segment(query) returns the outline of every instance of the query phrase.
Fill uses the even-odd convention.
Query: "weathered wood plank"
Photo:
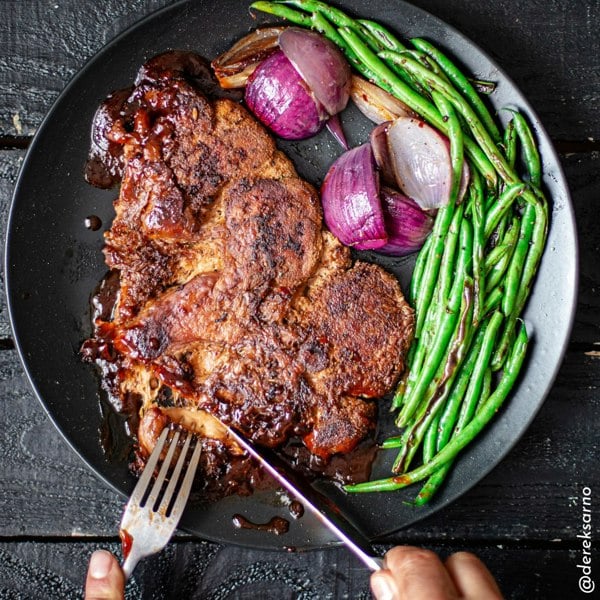
[[[598,216],[600,193],[600,151],[584,155],[575,154],[564,157],[563,162],[572,195],[577,223],[580,257],[580,279],[578,304],[572,340],[583,345],[582,349],[587,352],[600,351],[600,260],[600,227],[598,227]],[[600,361],[600,355],[596,354],[596,359]]]
[[[570,2],[538,0],[516,4],[510,0],[474,4],[469,0],[419,0],[414,3],[455,26],[494,57],[515,81],[532,103],[552,136],[558,139],[575,140],[600,139],[600,123],[596,117],[600,88],[600,41],[596,27],[600,17],[600,3],[587,0],[574,0]],[[138,0],[131,2],[110,0],[100,3],[63,0],[56,2],[10,0],[0,3],[0,136],[29,136],[35,131],[53,101],[69,79],[93,53],[134,21],[160,7],[172,3],[167,0]]]
[[[22,370],[16,351],[0,351],[0,420],[3,424],[0,439],[2,461],[0,495],[0,505],[5,509],[0,516],[0,536],[71,535],[113,532],[123,503],[118,495],[110,490],[98,480],[68,446],[51,423],[35,398]],[[79,504],[79,509],[73,510]]]
[[[127,589],[127,599],[151,598],[155,600],[170,598],[203,599],[300,598],[304,600],[344,598],[369,600],[368,573],[345,549],[339,549],[301,554],[286,554],[270,552],[252,553],[239,548],[191,541],[171,544],[164,552],[141,563]],[[578,584],[580,573],[576,566],[581,560],[581,548],[548,543],[544,547],[497,545],[427,545],[443,558],[460,549],[475,552],[491,569],[506,597],[515,600],[536,598],[559,599],[579,597]],[[16,542],[0,543],[0,598],[76,598],[82,596],[82,587],[89,557],[95,549],[104,548],[119,553],[119,545],[115,541],[73,543],[48,543]],[[600,555],[596,549],[592,558],[597,561]]]
[[[149,13],[173,2],[168,0],[135,0],[128,2],[109,0],[102,2],[81,2],[74,0],[55,2],[43,2],[32,0],[8,0],[0,4],[0,87],[1,91],[0,112],[0,135],[29,136],[33,134],[54,100],[67,82],[93,54],[125,28]]]
[[[10,202],[17,177],[25,152],[21,150],[0,150],[0,231],[2,242],[0,249],[0,264],[4,265],[4,259],[6,232]],[[2,286],[0,296],[0,339],[5,339],[10,337],[11,333],[4,290],[4,268],[2,268],[0,275],[0,285]]]

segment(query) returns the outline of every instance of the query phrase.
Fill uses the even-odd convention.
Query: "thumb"
[[[85,584],[85,600],[123,600],[124,596],[125,579],[124,575],[116,558],[110,553],[104,550],[99,550],[94,552],[91,556]]]

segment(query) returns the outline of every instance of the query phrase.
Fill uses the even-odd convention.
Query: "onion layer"
[[[325,222],[330,230],[343,244],[359,249],[376,249],[386,245],[388,238],[385,228],[383,212],[379,197],[379,179],[371,147],[368,143],[342,154],[331,166],[322,185],[321,194]]]
[[[351,72],[348,64],[341,53],[335,45],[323,36],[315,32],[304,29],[288,27],[279,35],[279,44],[280,48],[296,69],[316,98],[325,108],[329,115],[334,115],[344,109],[348,101],[351,81]]]
[[[314,135],[321,130],[329,114],[312,95],[303,80],[287,57],[279,50],[261,63],[248,80],[245,92],[245,99],[248,106],[258,119],[276,134],[285,139],[303,139]]]
[[[361,77],[356,75],[352,75],[350,94],[351,98],[359,110],[369,119],[378,124],[393,120],[401,116],[408,117],[417,116],[408,106],[384,90]]]
[[[213,60],[211,65],[222,88],[240,88],[245,86],[248,78],[262,61],[278,50],[278,39],[285,27],[269,27],[256,29],[233,45],[230,49]]]
[[[433,218],[422,210],[417,203],[400,193],[382,186],[380,197],[384,215],[386,230],[389,237],[387,244],[377,249],[379,253],[396,256],[403,256],[411,254],[419,250],[430,233],[433,226]]]
[[[392,166],[388,142],[388,137],[387,133],[391,123],[389,121],[380,124],[371,131],[370,140],[376,164],[380,172],[382,182],[386,185],[396,187],[395,175]]]
[[[414,200],[424,209],[436,209],[448,204],[452,179],[452,168],[448,142],[444,136],[421,120],[414,118],[400,117],[394,121],[388,130],[388,141],[392,165],[397,185],[405,194]]]

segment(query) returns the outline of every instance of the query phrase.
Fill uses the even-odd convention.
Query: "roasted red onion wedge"
[[[351,74],[350,67],[337,47],[323,36],[315,32],[293,27],[288,27],[279,35],[279,44],[280,48],[296,69],[316,98],[325,108],[330,115],[334,115],[344,109],[348,101],[351,82]]]
[[[330,168],[322,185],[321,194],[325,222],[330,230],[343,244],[359,249],[376,249],[385,245],[388,241],[379,194],[379,179],[370,143],[366,143],[341,155]]]
[[[386,230],[388,234],[388,243],[376,250],[380,253],[396,256],[403,256],[411,254],[419,250],[432,230],[433,218],[421,209],[417,203],[399,192],[382,186],[380,195],[384,216]]]
[[[351,81],[350,67],[337,47],[318,33],[294,27],[272,27],[255,30],[240,40],[229,50],[213,61],[212,65],[221,86],[226,88],[246,86],[246,101],[248,106],[261,121],[278,135],[286,139],[305,139],[317,133],[329,119],[328,127],[335,138],[344,148],[348,147],[339,119],[334,118],[348,103]]]
[[[448,141],[443,135],[420,119],[401,117],[394,121],[388,129],[388,142],[391,161],[397,185],[404,193],[415,201],[424,209],[436,209],[448,204],[451,189],[452,169]]]
[[[245,99],[248,106],[258,119],[280,137],[287,139],[306,139],[321,130],[329,116],[326,110],[313,96],[305,83],[292,64],[282,51],[278,51],[261,63],[248,80],[245,92]]]

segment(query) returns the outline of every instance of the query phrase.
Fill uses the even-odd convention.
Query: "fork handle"
[[[125,576],[125,581],[128,581],[136,567],[138,563],[143,557],[140,553],[137,552],[134,545],[131,549],[129,553],[121,565],[123,571]]]

